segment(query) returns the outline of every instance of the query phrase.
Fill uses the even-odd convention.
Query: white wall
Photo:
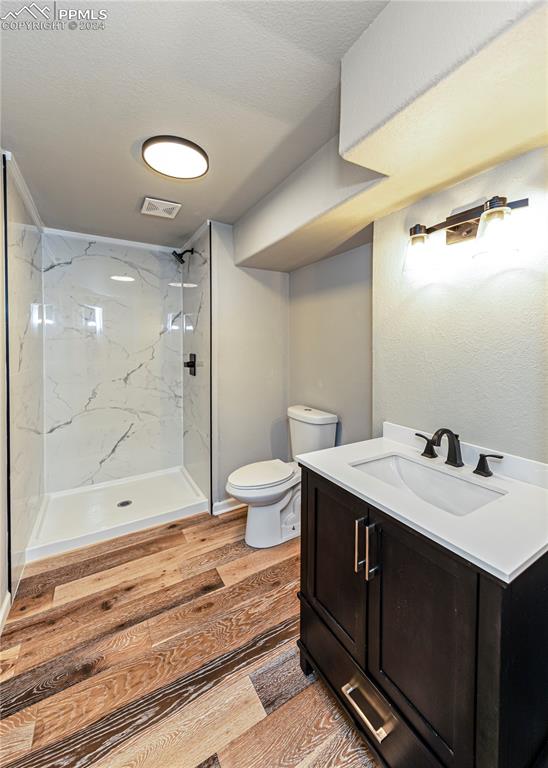
[[[339,414],[340,419],[336,443],[341,444],[368,439],[371,435],[371,244],[344,253],[299,269],[290,274],[290,374],[289,397],[291,403],[301,403]]]
[[[212,222],[212,230],[213,380],[213,411],[214,501],[226,498],[225,485],[230,472],[247,463],[274,458],[288,459],[287,407],[288,403],[288,308],[289,276],[284,273],[237,267],[234,263],[233,235],[231,226]]]
[[[546,314],[548,303],[548,234],[546,224],[548,205],[548,151],[536,149],[375,222],[373,253],[373,401],[374,435],[380,434],[383,420],[432,431],[441,426],[453,427],[465,441],[543,461],[548,461],[548,411],[547,370],[548,333]],[[442,232],[431,239],[428,259],[415,265],[415,272],[403,271],[410,226],[416,223],[435,224],[459,207],[464,209],[495,194],[506,195],[511,200],[529,196],[530,207],[512,212],[502,247],[472,259],[471,254],[480,250],[477,242],[446,246]],[[512,241],[517,244],[520,252],[511,252]]]

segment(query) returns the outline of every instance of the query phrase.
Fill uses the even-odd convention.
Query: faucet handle
[[[489,477],[493,475],[493,473],[490,468],[487,459],[492,458],[502,460],[504,456],[496,454],[488,454],[480,453],[478,462],[476,467],[474,473],[485,477]]]
[[[436,458],[437,456],[432,439],[420,433],[415,433],[415,436],[422,438],[426,441],[425,447],[421,455],[430,458]]]

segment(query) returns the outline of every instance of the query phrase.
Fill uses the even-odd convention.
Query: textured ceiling
[[[14,153],[46,226],[169,245],[179,243],[208,217],[232,223],[339,130],[339,60],[348,48],[380,12],[387,2],[332,0],[291,0],[164,2],[133,2],[77,3],[82,7],[109,8],[105,31],[2,31],[2,145]],[[203,179],[184,182],[165,179],[147,169],[140,159],[140,144],[147,136],[164,133],[180,135],[202,144],[210,156],[210,171]],[[182,211],[174,221],[147,218],[138,213],[144,195],[182,202]],[[2,2],[2,14],[22,4]]]

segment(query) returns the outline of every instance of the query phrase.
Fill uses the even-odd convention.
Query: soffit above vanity
[[[548,140],[546,97],[548,86],[548,9],[544,4],[515,2],[502,4],[440,3],[389,4],[342,59],[340,153],[350,166],[362,166],[369,176],[342,196],[327,177],[322,179],[309,165],[322,163],[331,141],[235,224],[236,262],[240,265],[288,271],[331,255],[341,244],[375,220],[436,191],[512,157],[545,144]],[[415,10],[416,5],[431,21],[422,20],[423,38],[419,42],[410,26]],[[419,47],[437,51],[430,64],[427,55],[416,61]],[[395,24],[395,17],[412,13],[408,23]],[[286,203],[292,212],[284,218],[279,215]],[[463,33],[476,22],[475,34]],[[304,203],[299,203],[294,193],[297,188]],[[409,87],[403,92],[398,77]]]

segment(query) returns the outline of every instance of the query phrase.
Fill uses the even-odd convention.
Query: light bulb
[[[514,243],[508,220],[511,210],[508,206],[498,206],[484,211],[480,217],[474,258],[481,258],[489,271],[500,271],[516,265],[517,248]]]
[[[428,236],[426,232],[426,228],[422,225],[416,225],[410,229],[410,237],[404,262],[403,271],[409,276],[413,278],[420,278],[428,273],[429,265],[429,261]]]

